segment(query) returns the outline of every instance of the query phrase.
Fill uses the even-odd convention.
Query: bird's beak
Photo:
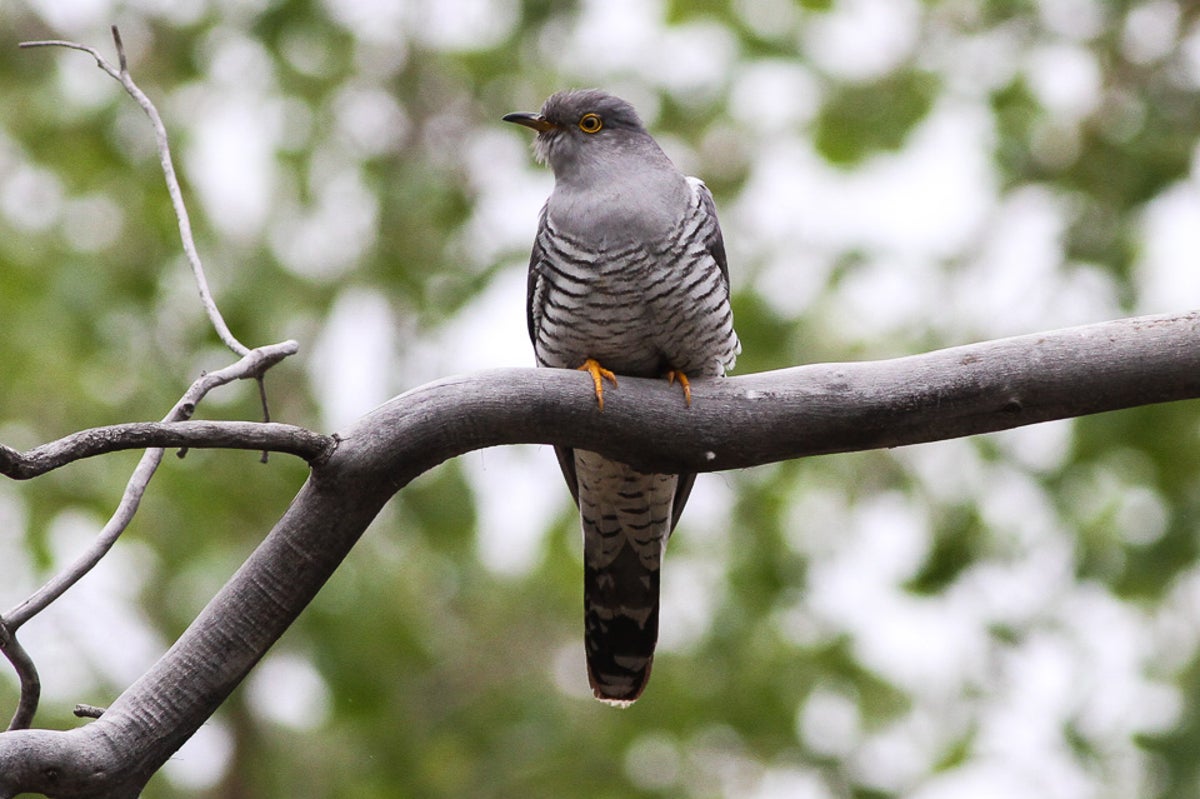
[[[532,129],[540,133],[555,129],[559,126],[550,121],[540,114],[536,113],[519,112],[506,114],[502,119],[507,122],[518,124]]]

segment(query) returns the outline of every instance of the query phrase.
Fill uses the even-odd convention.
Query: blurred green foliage
[[[377,365],[392,392],[430,377],[419,366],[421,348],[458,323],[488,336],[476,302],[514,270],[522,270],[536,205],[519,236],[488,220],[488,202],[516,202],[544,173],[497,121],[563,86],[603,83],[636,99],[658,135],[696,175],[712,175],[731,257],[743,373],[810,361],[885,356],[1008,333],[1007,312],[1046,308],[1043,328],[1152,307],[1146,239],[1148,209],[1176,186],[1195,188],[1200,137],[1200,10],[1183,0],[1138,3],[714,0],[663,4],[222,2],[111,9],[111,19],[12,2],[0,8],[0,441],[25,448],[90,425],[159,418],[200,371],[228,361],[193,297],[147,121],[83,53],[16,49],[16,42],[75,37],[108,53],[107,23],[122,25],[135,77],[158,104],[169,128],[202,253],[229,325],[244,342],[297,338],[309,359],[338,301],[356,290],[382,299],[398,323],[392,360]],[[567,493],[537,516],[518,499],[501,512],[542,526],[525,567],[500,569],[481,552],[497,513],[477,481],[488,477],[453,461],[406,487],[275,651],[298,658],[320,679],[294,694],[251,680],[212,721],[208,745],[171,763],[146,791],[149,797],[972,796],[973,778],[1008,780],[1012,795],[1193,796],[1200,747],[1200,420],[1193,402],[1083,419],[1023,433],[882,453],[862,453],[752,469],[701,484],[672,544],[663,625],[687,629],[662,648],[648,694],[631,710],[616,712],[585,697],[577,531]],[[165,648],[272,525],[304,478],[304,466],[276,456],[195,451],[167,461],[119,547],[137,554],[136,592],[122,611]],[[902,159],[936,117],[978,111],[991,186],[974,186],[984,198],[980,222],[952,244],[909,249],[869,205],[848,204],[844,229],[821,228],[821,197],[779,231],[755,226],[793,196],[757,196],[782,168],[802,164],[827,189]],[[82,517],[98,527],[116,502],[135,457],[125,454],[71,466],[27,485],[0,485],[0,607],[8,607],[82,545],[63,520]],[[265,200],[244,230],[222,221],[195,168],[212,119],[236,99],[254,110],[236,129],[267,141]],[[69,623],[43,620],[33,648],[50,689],[38,723],[64,728],[75,700],[104,704],[128,684],[103,650],[58,650],[47,642],[72,638]],[[1030,278],[980,254],[1007,213],[1033,194],[1061,210],[1047,271]],[[301,359],[281,365],[267,379],[274,419],[321,428],[333,372]],[[227,388],[200,410],[208,418],[258,418],[252,385]],[[965,304],[1004,287],[1016,299],[999,314]],[[880,264],[898,282],[860,288]],[[1035,677],[1079,670],[1053,691]],[[0,707],[12,707],[16,689],[0,677]],[[527,349],[508,352],[509,366],[530,362]],[[517,294],[505,324],[521,328]],[[920,208],[923,172],[908,179]]]

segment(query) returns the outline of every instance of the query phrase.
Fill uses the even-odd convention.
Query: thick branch
[[[967,346],[883,362],[816,365],[729,379],[693,382],[693,406],[685,407],[678,391],[662,381],[621,379],[619,388],[606,391],[605,411],[599,413],[586,376],[566,370],[499,370],[444,380],[410,391],[370,413],[340,437],[338,448],[319,465],[278,524],[174,646],[96,721],[70,732],[20,731],[0,734],[0,799],[26,789],[61,796],[131,796],[212,713],[319,590],[390,496],[414,477],[446,459],[480,447],[519,442],[552,443],[591,448],[649,469],[706,471],[749,466],[807,455],[912,444],[1152,403],[1200,397],[1200,313],[1127,320]]]
[[[399,486],[441,461],[481,447],[514,443],[554,443],[596,450],[648,470],[704,472],[746,467],[805,456],[916,444],[1149,404],[1200,397],[1200,311],[1182,314],[1142,317],[987,342],[885,361],[811,365],[717,380],[692,381],[692,407],[685,407],[679,391],[662,381],[621,378],[619,388],[606,387],[604,412],[597,411],[584,374],[502,370],[446,379],[414,389],[379,408],[345,434],[342,446],[360,447],[359,436],[376,437],[379,430],[404,431],[404,441],[384,444],[392,454],[386,468]]]

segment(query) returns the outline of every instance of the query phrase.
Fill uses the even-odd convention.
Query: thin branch
[[[117,508],[91,545],[68,567],[54,577],[4,616],[9,626],[14,632],[32,617],[39,613],[64,593],[95,566],[110,549],[131,521],[139,505],[147,486],[162,458],[162,449],[153,449],[145,453],[132,474]]]
[[[18,480],[31,479],[79,460],[119,451],[152,448],[192,448],[258,450],[295,455],[312,464],[325,458],[336,444],[334,437],[316,433],[305,428],[288,424],[233,421],[185,421],[181,422],[144,422],[119,424],[80,431],[21,453],[0,443],[0,474]]]
[[[112,67],[99,52],[96,48],[78,43],[64,40],[39,40],[22,42],[18,44],[18,48],[27,49],[41,47],[60,47],[82,51],[90,54],[97,61],[97,66],[119,82],[121,78],[120,71]]]
[[[73,710],[73,715],[79,718],[90,718],[97,719],[102,717],[105,711],[105,708],[100,707],[84,703],[77,703]]]
[[[204,307],[212,325],[223,343],[236,354],[244,357],[250,349],[236,339],[228,327],[213,298],[194,239],[187,210],[173,164],[166,128],[154,104],[134,82],[127,69],[127,59],[118,29],[114,24],[112,33],[118,56],[119,68],[114,68],[95,48],[73,42],[58,40],[20,42],[20,48],[49,47],[61,47],[87,52],[94,58],[101,69],[122,84],[126,91],[140,106],[152,122],[162,170],[177,220],[183,248],[192,271]]]
[[[111,26],[111,31],[116,49],[118,54],[119,64],[119,70],[122,75],[128,74],[126,53],[123,46],[123,42],[120,35],[118,27],[115,24]]]
[[[40,699],[41,687],[40,678],[33,660],[16,638],[16,631],[8,624],[6,619],[0,618],[0,649],[13,667],[19,681],[19,702],[8,726],[9,730],[27,729],[31,725]]]
[[[262,413],[262,420],[265,424],[271,422],[271,417],[268,399],[266,391],[265,378],[263,375],[259,375],[256,380]],[[265,449],[261,452],[260,462],[264,464],[268,463],[269,457],[269,450]]]

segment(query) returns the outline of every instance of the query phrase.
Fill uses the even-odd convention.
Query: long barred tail
[[[675,475],[647,474],[589,452],[575,451],[575,462],[584,545],[585,575],[585,642],[589,678],[595,698],[624,707],[638,698],[648,680],[658,634],[660,565],[672,524],[673,502],[678,481]]]
[[[625,707],[639,697],[648,681],[658,634],[660,571],[646,568],[635,551],[627,545],[608,566],[598,568],[585,564],[585,643],[589,681],[596,699]]]

